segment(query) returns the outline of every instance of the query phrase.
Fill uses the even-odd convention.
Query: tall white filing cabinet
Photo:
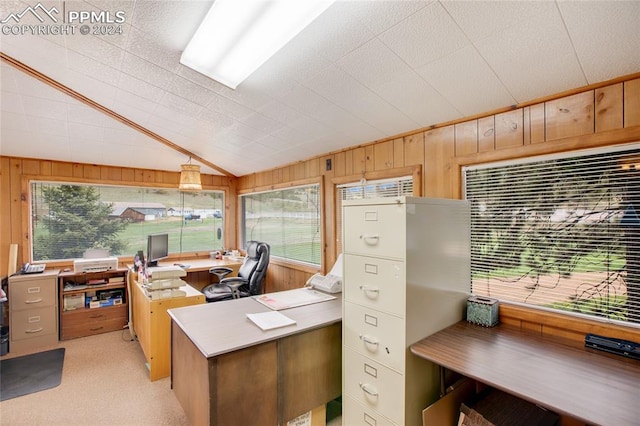
[[[344,266],[343,309],[343,420],[345,425],[422,425],[421,411],[438,398],[439,379],[437,366],[410,353],[411,344],[462,319],[470,289],[469,230],[469,210],[467,201],[408,197],[345,201],[343,207]]]
[[[18,352],[29,351],[38,347],[58,343],[58,286],[58,270],[46,270],[45,272],[36,274],[12,275],[9,279],[8,289],[9,307],[9,331],[10,335],[9,352]]]

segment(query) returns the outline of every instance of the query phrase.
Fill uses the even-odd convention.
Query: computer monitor
[[[147,242],[147,266],[152,267],[158,265],[158,260],[168,257],[168,234],[165,233],[161,234],[152,234],[148,235]]]

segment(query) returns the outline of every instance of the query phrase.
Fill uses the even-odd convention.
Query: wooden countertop
[[[332,300],[279,311],[284,315],[296,321],[297,324],[264,331],[246,317],[247,313],[267,312],[271,310],[251,297],[168,310],[169,314],[173,320],[199,349],[205,357],[209,358],[236,350],[339,322],[342,318],[342,299],[339,293],[336,298]]]
[[[191,272],[208,271],[211,267],[226,266],[231,267],[238,266],[242,264],[242,260],[220,259],[184,259],[186,260],[166,261],[160,261],[157,266],[172,266],[178,263],[189,266],[184,270],[188,273]]]
[[[555,340],[528,333],[506,326],[488,328],[470,324],[463,320],[412,345],[411,352],[444,367],[549,409],[557,413],[567,415],[589,424],[610,425],[627,425],[636,424],[640,418],[640,399],[638,393],[640,382],[640,361],[634,360],[588,348],[565,345]]]

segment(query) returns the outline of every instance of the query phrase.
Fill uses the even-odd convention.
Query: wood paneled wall
[[[21,158],[0,157],[0,276],[5,277],[8,272],[9,248],[11,244],[18,244],[18,265],[30,261],[29,186],[29,180],[39,180],[88,183],[177,188],[179,181],[179,172],[160,171],[96,165]],[[202,174],[203,189],[225,190],[225,213],[227,218],[236,218],[236,180],[222,176]],[[236,220],[226,220],[225,225],[225,233],[231,246],[236,246]],[[71,266],[66,262],[49,262],[48,265],[59,267]],[[202,255],[208,256],[208,251]]]
[[[237,194],[299,184],[313,180],[320,181],[323,189],[323,221],[324,263],[319,271],[327,272],[336,259],[335,185],[359,180],[414,175],[414,195],[445,198],[461,198],[461,166],[602,146],[640,141],[640,73],[473,117],[414,131],[388,139],[374,142],[327,154],[282,167],[240,177],[236,180],[217,176],[203,176],[203,183],[206,188],[228,190],[226,218],[238,218]],[[25,260],[28,253],[28,222],[27,179],[31,177],[122,184],[175,186],[178,182],[178,173],[57,162],[53,161],[0,157],[0,181],[2,189],[0,199],[0,272],[6,276],[9,243],[14,242],[21,244],[19,263]],[[301,286],[316,269],[275,260],[270,266],[266,286],[267,291],[284,290]],[[225,234],[235,239],[227,243],[236,247],[237,220],[227,220]]]
[[[401,136],[331,153],[287,166],[239,177],[238,189],[243,192],[266,189],[270,186],[323,176],[325,261],[321,272],[328,272],[336,258],[335,232],[335,183],[356,182],[363,176],[369,179],[407,175],[407,167],[418,167],[419,181],[414,195],[444,198],[461,198],[461,166],[609,145],[640,141],[640,73],[578,90],[564,93],[480,116],[418,130]],[[267,290],[280,290],[300,286],[313,271],[306,271],[298,266],[284,263],[269,269]]]

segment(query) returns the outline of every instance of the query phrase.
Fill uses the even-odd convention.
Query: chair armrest
[[[240,277],[228,277],[220,281],[219,285],[224,286],[230,289],[233,294],[233,298],[239,298],[239,288],[243,285],[248,284],[248,280],[244,278]]]
[[[233,271],[234,270],[228,267],[213,267],[209,269],[209,273],[212,274],[216,275],[220,281]]]

